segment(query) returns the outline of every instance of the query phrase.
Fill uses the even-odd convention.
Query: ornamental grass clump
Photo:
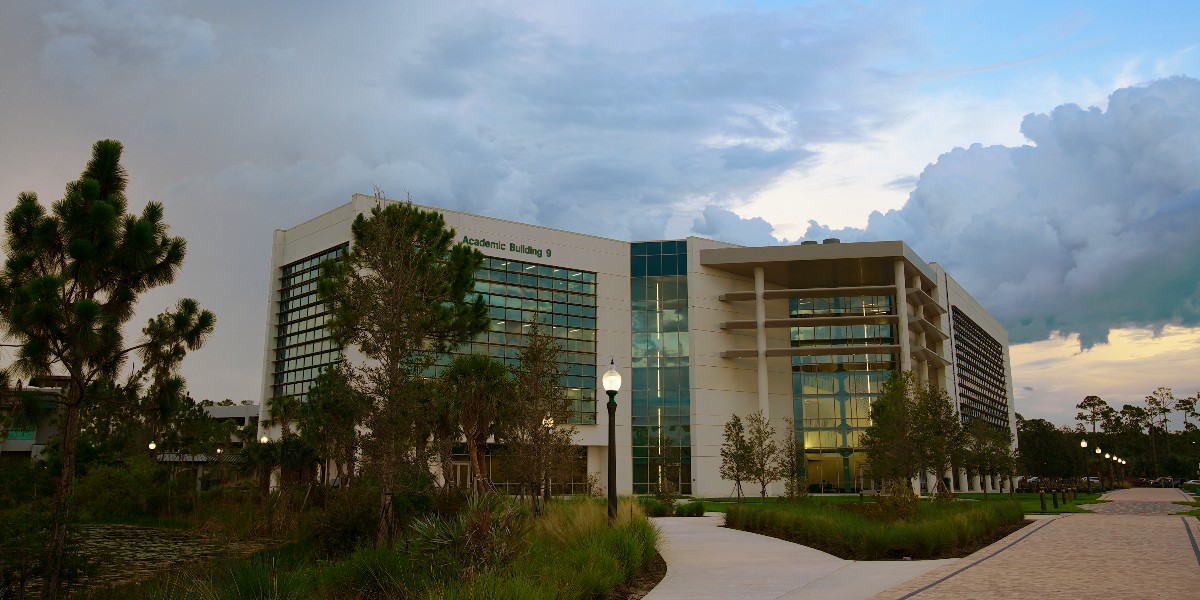
[[[1025,518],[1017,502],[965,502],[920,504],[916,517],[905,519],[883,519],[857,504],[826,505],[818,502],[810,501],[793,505],[732,505],[726,516],[726,526],[776,537],[816,548],[843,558],[853,560],[879,560],[908,558],[923,559],[960,556],[965,549],[1018,526]]]

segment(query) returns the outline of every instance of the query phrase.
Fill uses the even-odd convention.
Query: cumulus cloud
[[[789,240],[776,238],[773,234],[773,226],[761,217],[743,218],[731,211],[714,206],[706,206],[701,216],[693,221],[693,233],[726,242],[747,246],[787,244]]]
[[[904,239],[929,260],[937,260],[1007,326],[1014,342],[1044,340],[1053,333],[1076,334],[1083,349],[1107,341],[1110,329],[1129,326],[1159,329],[1168,324],[1200,325],[1200,192],[1200,81],[1183,76],[1118,90],[1109,97],[1107,109],[1062,105],[1047,114],[1029,114],[1020,126],[1030,145],[956,148],[925,169],[904,208],[871,215],[867,228],[832,230],[812,222],[805,236],[811,239],[835,235],[844,239]]]
[[[318,2],[267,4],[228,0],[62,0],[15,3],[0,21],[0,43],[8,58],[0,69],[0,125],[8,139],[39,142],[0,145],[0,197],[10,202],[21,189],[36,189],[49,201],[78,171],[93,140],[111,136],[124,141],[133,202],[162,199],[173,231],[189,239],[188,262],[175,286],[142,302],[153,312],[180,295],[194,296],[217,311],[222,323],[209,347],[189,368],[215,373],[257,372],[261,363],[261,311],[263,299],[271,229],[289,227],[377,185],[396,198],[407,194],[424,204],[624,239],[653,239],[686,234],[695,220],[713,236],[755,244],[771,235],[765,222],[740,220],[728,210],[783,175],[811,163],[818,144],[868,137],[874,127],[900,117],[889,98],[908,93],[914,82],[901,74],[915,45],[917,14],[905,6],[760,8],[748,4],[467,0],[453,4],[370,0],[346,7]],[[242,387],[256,395],[258,374]]]

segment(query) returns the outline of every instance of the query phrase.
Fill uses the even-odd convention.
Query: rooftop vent
[[[804,246],[805,245],[814,245],[818,244],[818,242],[814,240],[804,240],[806,241],[802,241],[800,245]]]
[[[822,241],[823,244],[836,244],[841,243],[841,240],[838,238],[827,238]]]

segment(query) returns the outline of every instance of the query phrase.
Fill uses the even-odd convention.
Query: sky
[[[944,265],[1009,330],[1017,412],[1069,425],[1084,395],[1099,395],[1118,408],[1167,385],[1183,396],[1200,392],[1200,170],[1200,8],[1193,2],[885,2],[365,1],[353,3],[211,0],[8,0],[0,8],[0,206],[7,213],[20,191],[32,190],[48,205],[81,172],[96,139],[122,140],[132,209],[152,199],[164,203],[172,234],[188,239],[188,256],[175,284],[144,295],[131,331],[181,297],[192,297],[217,314],[217,329],[205,348],[188,357],[182,369],[194,398],[258,399],[266,326],[271,230],[290,227],[375,188],[428,205],[629,240],[703,236],[742,244],[781,244],[834,236],[847,240],[904,239],[925,259]]]

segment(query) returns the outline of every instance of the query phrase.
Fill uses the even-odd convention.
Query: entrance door
[[[468,489],[471,483],[470,467],[469,463],[463,462],[454,462],[454,470],[456,486],[460,489]]]

